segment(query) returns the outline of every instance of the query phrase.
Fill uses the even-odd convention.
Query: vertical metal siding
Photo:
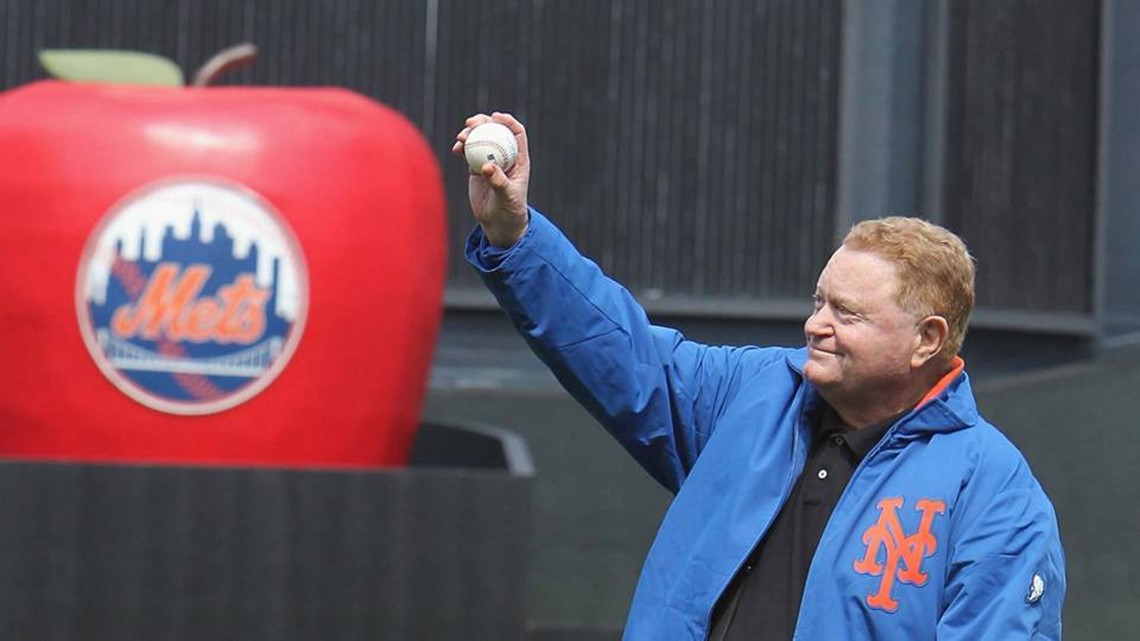
[[[448,103],[464,87],[440,89],[442,107],[514,108],[528,123],[534,156],[531,201],[550,212],[584,252],[645,300],[696,297],[742,299],[805,298],[831,247],[840,9],[837,2],[716,0],[705,3],[645,0],[588,0],[579,2],[536,2],[520,8],[520,56],[503,55],[504,64],[517,75],[470,100]],[[462,203],[452,231],[458,237],[469,229],[460,168],[448,167],[452,202]],[[453,286],[477,286],[465,265],[455,264],[451,276]],[[472,10],[449,4],[453,17]],[[487,75],[494,66],[473,65]]]
[[[946,222],[964,236],[978,260],[978,306],[1026,311],[1092,313],[1096,152],[1099,3],[1062,0],[967,0],[951,4],[951,42],[946,177]]]
[[[445,152],[463,117],[478,109],[514,110],[528,123],[534,145],[535,165],[532,201],[549,210],[586,252],[636,292],[650,299],[696,296],[751,299],[805,297],[830,248],[832,225],[840,3],[827,0],[686,0],[462,1],[215,2],[120,0],[102,2],[9,0],[5,5],[3,87],[42,77],[32,55],[42,47],[125,48],[159,53],[175,60],[189,73],[217,50],[241,40],[257,42],[263,59],[227,83],[348,86],[394,106],[423,128],[444,162],[455,250],[448,282],[457,289],[480,287],[460,258],[457,242],[470,227],[462,165]]]
[[[91,48],[139,50],[169,57],[183,68],[188,77],[215,52],[243,40],[257,43],[262,57],[254,66],[236,72],[221,84],[320,85],[345,86],[382,100],[418,121],[423,111],[425,2],[417,0],[295,2],[162,0],[7,0],[0,5],[0,32],[4,37],[0,88],[9,88],[44,76],[34,56],[42,48]]]
[[[454,292],[482,290],[460,256],[460,240],[470,227],[463,165],[446,151],[462,119],[474,110],[510,109],[528,124],[535,154],[531,202],[548,210],[583,250],[650,304],[682,310],[695,299],[714,307],[804,299],[830,250],[835,230],[837,131],[843,3],[837,0],[416,0],[291,2],[160,0],[8,0],[0,5],[0,88],[42,77],[33,53],[43,47],[125,48],[167,55],[190,72],[217,50],[241,40],[257,42],[263,59],[227,83],[347,86],[393,106],[422,128],[443,162],[453,246],[448,284]],[[952,3],[945,159],[945,222],[965,236],[979,260],[979,302],[986,308],[1085,314],[1091,311],[1098,4],[1060,0],[964,0]]]

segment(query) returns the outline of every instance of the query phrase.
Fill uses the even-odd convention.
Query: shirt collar
[[[857,461],[861,461],[882,438],[895,422],[914,408],[909,408],[880,422],[862,429],[852,429],[844,424],[835,410],[824,402],[824,408],[818,431],[820,437],[838,432],[856,457]]]

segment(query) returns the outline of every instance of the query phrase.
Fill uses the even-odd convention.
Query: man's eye
[[[812,304],[813,308],[817,311],[821,309],[823,305],[823,301],[821,297],[817,295],[813,295],[811,299]]]

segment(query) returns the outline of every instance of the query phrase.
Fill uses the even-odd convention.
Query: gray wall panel
[[[1140,30],[1140,4],[1129,0],[1113,0],[1105,4],[1103,61],[1102,160],[1100,203],[1102,212],[1104,251],[1101,267],[1103,276],[1101,305],[1104,312],[1104,332],[1114,342],[1135,344],[1140,343],[1140,259],[1140,181],[1136,181],[1136,169],[1140,164],[1140,127],[1136,126],[1136,114],[1140,112],[1140,40],[1135,36]]]
[[[458,3],[441,4],[440,41],[456,46],[440,55],[439,110],[453,119],[438,124],[453,127],[463,109],[512,109],[528,122],[534,162],[531,201],[551,214],[585,252],[645,300],[690,296],[765,298],[805,298],[830,245],[840,11],[838,3],[722,0],[706,3],[592,0],[511,5],[502,43],[487,43],[487,50],[472,49],[465,37],[453,41],[454,23],[469,13],[479,29],[486,13]],[[447,166],[454,236],[461,236],[471,227],[464,197],[463,167]],[[451,284],[460,287],[480,287],[465,264],[452,264]]]
[[[1099,19],[1099,3],[1061,0],[968,0],[951,4],[950,70],[945,201],[946,223],[964,236],[978,260],[978,306],[1031,311],[1093,314],[1093,290]]]

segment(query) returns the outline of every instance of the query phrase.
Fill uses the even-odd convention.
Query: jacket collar
[[[980,420],[968,375],[964,370],[965,362],[959,357],[955,357],[952,370],[935,385],[910,413],[903,416],[898,426],[901,431],[916,433],[948,433],[972,426]],[[789,351],[786,357],[787,365],[803,380],[803,368],[807,359],[807,347]],[[823,401],[818,391],[806,382],[805,412],[817,412]]]

